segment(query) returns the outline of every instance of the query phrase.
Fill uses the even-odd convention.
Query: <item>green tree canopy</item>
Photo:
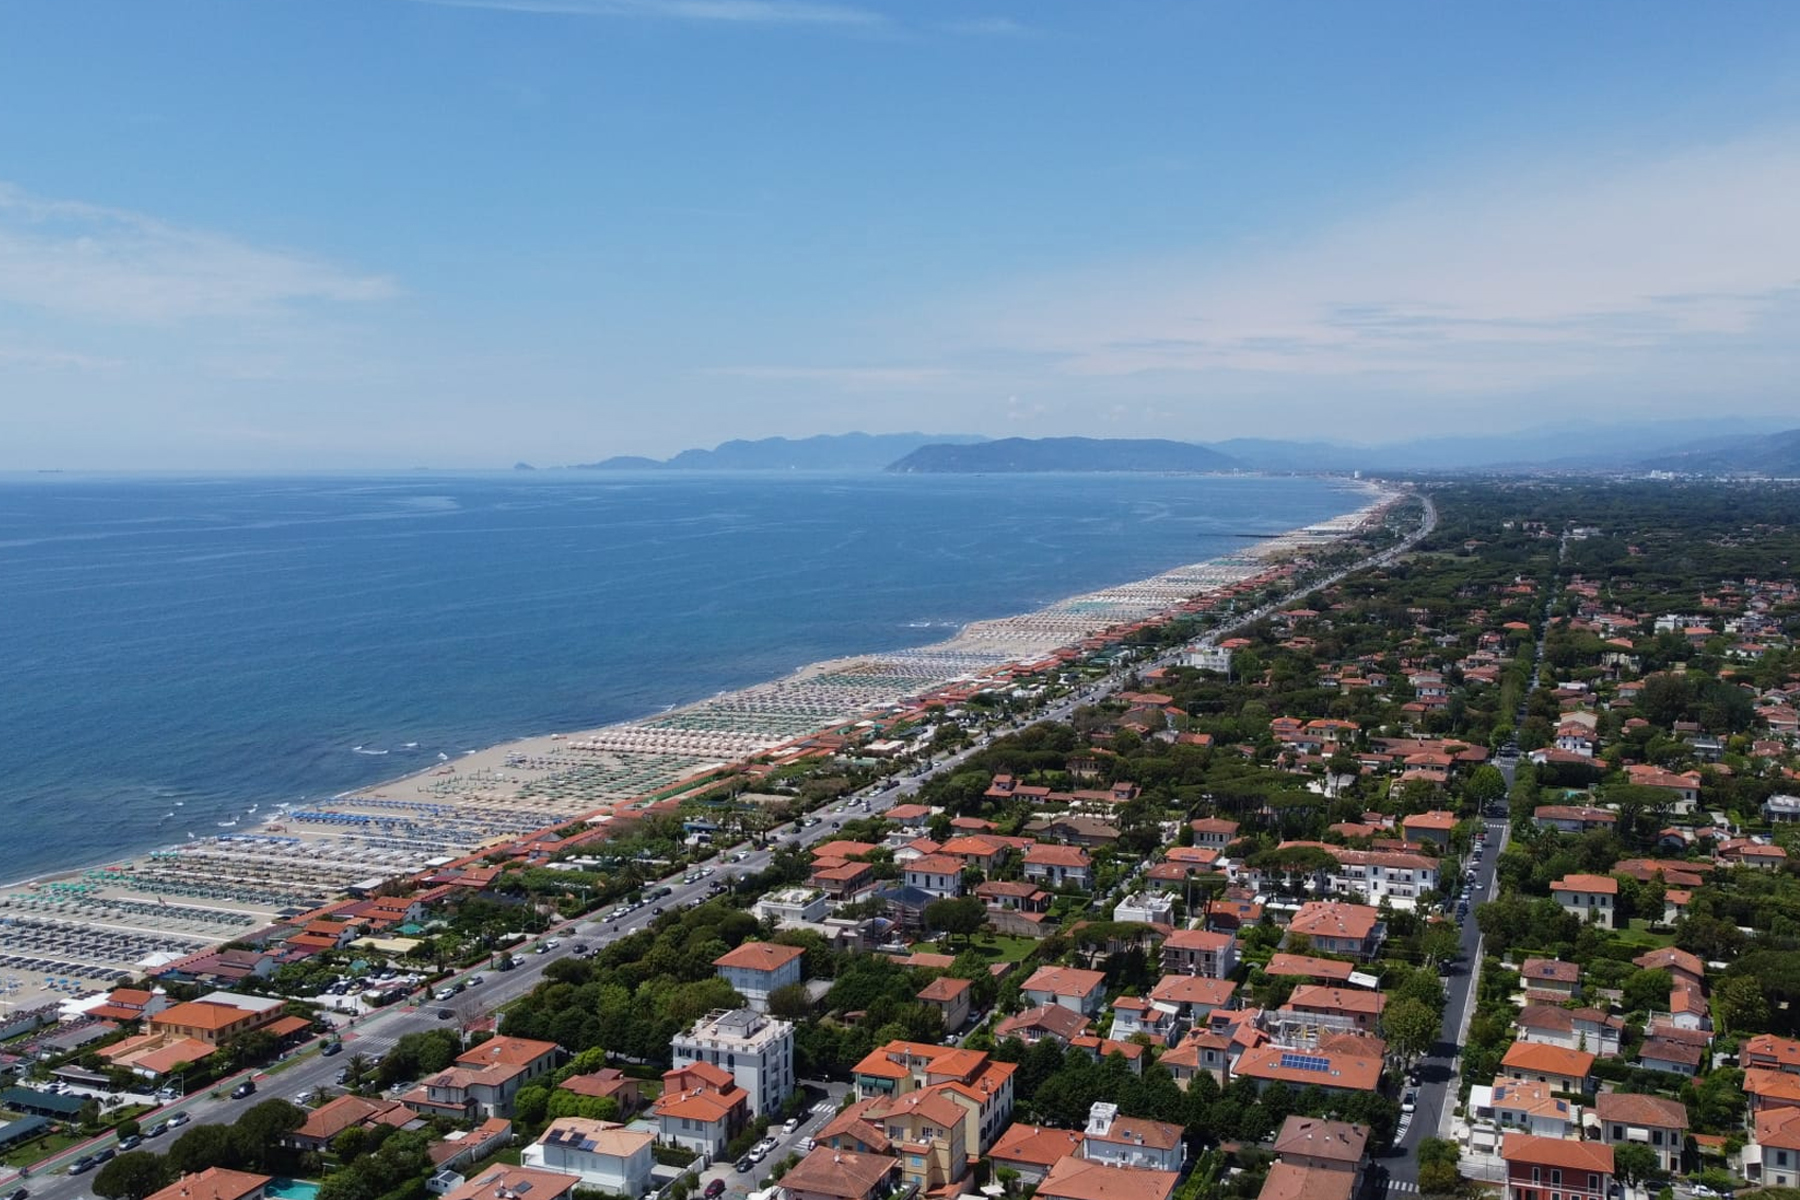
[[[93,1182],[93,1192],[106,1200],[140,1200],[173,1182],[175,1175],[163,1157],[148,1151],[130,1151],[118,1155],[99,1171]]]

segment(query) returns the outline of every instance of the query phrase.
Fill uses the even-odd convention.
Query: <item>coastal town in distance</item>
[[[1104,1200],[1368,1200],[1407,1195],[1589,1200],[1786,1194],[1800,1176],[1800,693],[1797,493],[1783,482],[1522,477],[1363,482],[1360,509],[1224,557],[966,630],[935,647],[835,661],[642,721],[509,743],[313,807],[283,806],[164,850],[14,887],[0,901],[2,1196],[155,1200],[641,1199],[876,1200],[969,1196]]]

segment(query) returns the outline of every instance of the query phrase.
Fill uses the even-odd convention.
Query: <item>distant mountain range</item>
[[[688,449],[666,460],[624,455],[576,467],[583,470],[759,471],[892,471],[904,473],[1001,473],[1067,471],[1117,471],[1207,473],[1235,471],[1404,473],[1664,470],[1698,474],[1756,474],[1800,477],[1800,431],[1777,419],[1723,419],[1548,427],[1505,434],[1426,438],[1379,445],[1241,438],[1206,444],[1163,439],[1104,439],[1080,437],[986,439],[980,436],[913,433],[822,435],[799,439],[733,440],[711,449]]]
[[[962,445],[936,444],[923,446],[890,465],[887,470],[900,473],[1007,473],[1067,471],[1114,471],[1212,473],[1241,469],[1241,462],[1202,445],[1161,439],[1102,439],[1068,437],[1036,439],[1011,438]]]
[[[1747,439],[1731,439],[1723,444],[1645,459],[1641,465],[1650,469],[1695,474],[1720,475],[1759,475],[1783,478],[1800,478],[1800,429],[1791,429],[1780,433]]]
[[[632,456],[613,457],[596,463],[579,464],[576,469],[613,470],[757,471],[762,470],[880,470],[927,444],[959,445],[983,440],[977,435],[906,433],[874,434],[855,432],[839,435],[820,435],[794,440],[783,437],[728,441],[712,449],[688,449],[666,460]]]

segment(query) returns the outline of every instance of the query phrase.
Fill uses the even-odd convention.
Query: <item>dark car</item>
[[[740,1173],[749,1174],[754,1168],[754,1163],[750,1157],[746,1155],[735,1162],[735,1169]]]
[[[9,1192],[4,1196],[3,1200],[28,1200],[29,1194],[28,1190],[22,1187]]]
[[[230,1094],[232,1099],[242,1099],[255,1093],[256,1089],[254,1082],[246,1079],[233,1088]]]
[[[726,1190],[725,1181],[721,1178],[716,1178],[707,1184],[703,1194],[706,1200],[714,1200]]]
[[[335,1055],[341,1052],[343,1048],[342,1042],[332,1041],[324,1044],[321,1048],[320,1052],[322,1056],[330,1056]]]
[[[115,1156],[116,1152],[115,1148],[108,1146],[96,1152],[91,1156],[95,1165],[103,1164],[112,1160]]]
[[[447,1008],[442,1008],[437,1011],[437,1019],[442,1020],[449,1020],[453,1018],[454,1014],[452,1010]]]

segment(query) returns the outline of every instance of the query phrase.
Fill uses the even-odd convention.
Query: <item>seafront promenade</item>
[[[1400,494],[1372,489],[1369,502],[1352,513],[1266,540],[1233,554],[1057,602],[1035,612],[974,623],[938,644],[813,664],[785,677],[646,718],[582,732],[548,734],[494,746],[319,805],[263,813],[263,824],[181,843],[100,867],[0,889],[0,1003],[13,1012],[83,996],[328,902],[360,882],[410,875],[521,834],[582,820],[599,823],[641,807],[685,781],[757,756],[779,757],[796,743],[833,729],[901,714],[927,697],[955,696],[1042,667],[1110,630],[1171,615],[1282,570],[1281,564],[1372,523]]]

